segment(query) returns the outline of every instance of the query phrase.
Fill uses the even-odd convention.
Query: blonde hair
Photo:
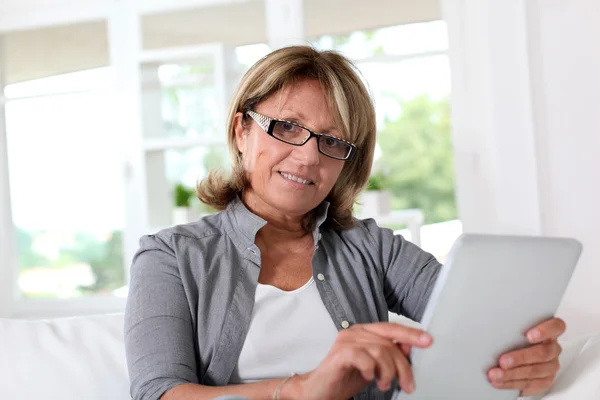
[[[349,229],[353,224],[353,206],[358,196],[366,185],[370,174],[376,139],[376,126],[375,111],[370,95],[353,63],[338,53],[331,51],[320,51],[308,46],[293,46],[277,50],[264,57],[248,70],[241,81],[229,107],[227,128],[229,149],[232,157],[232,170],[229,176],[224,176],[216,171],[210,171],[209,176],[197,185],[197,193],[200,201],[219,210],[225,209],[229,203],[242,194],[248,183],[243,170],[240,153],[237,147],[234,126],[235,115],[239,112],[244,113],[251,110],[272,95],[286,87],[304,79],[313,79],[319,82],[325,94],[336,125],[342,130],[343,137],[357,146],[358,150],[352,160],[346,161],[339,177],[333,188],[326,198],[330,203],[328,216],[325,226],[338,230]],[[308,231],[314,229],[314,215],[310,212],[305,219],[304,228]]]

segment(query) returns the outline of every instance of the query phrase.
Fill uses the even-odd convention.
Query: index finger
[[[552,339],[556,339],[565,332],[566,328],[566,324],[562,319],[558,318],[553,318],[543,322],[530,330],[526,334],[527,340],[532,344],[540,343]]]
[[[382,323],[365,324],[364,328],[368,331],[400,344],[405,344],[423,348],[429,347],[433,343],[433,338],[426,332],[420,329],[413,328],[398,324],[382,322]]]

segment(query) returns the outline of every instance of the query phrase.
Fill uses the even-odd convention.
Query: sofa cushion
[[[578,399],[585,400],[600,399],[600,334],[596,334],[583,339],[566,342],[561,342],[563,349],[563,353],[561,356],[561,369],[553,386],[549,392],[544,396],[544,400],[569,400]]]
[[[0,398],[18,400],[33,399],[80,400],[109,399],[113,400],[130,399],[128,377],[123,342],[123,314],[66,318],[50,320],[31,321],[0,319]]]

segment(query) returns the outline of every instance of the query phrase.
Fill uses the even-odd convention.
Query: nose
[[[295,147],[292,153],[293,157],[303,164],[308,166],[313,165],[318,165],[320,160],[320,154],[318,150],[318,145],[316,137],[311,137],[305,144],[301,146],[295,146]]]

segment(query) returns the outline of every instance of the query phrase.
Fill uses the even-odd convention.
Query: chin
[[[320,202],[317,202],[313,199],[303,199],[298,197],[296,193],[291,192],[283,194],[277,194],[271,203],[278,209],[290,215],[304,215],[312,210],[320,204]]]

